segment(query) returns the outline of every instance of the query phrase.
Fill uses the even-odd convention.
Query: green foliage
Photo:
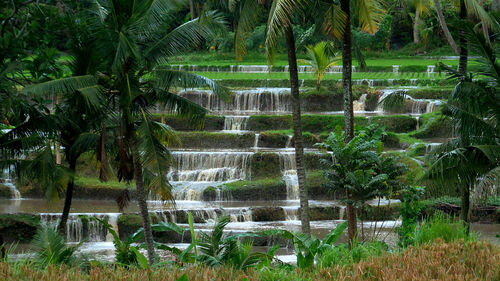
[[[414,244],[415,238],[415,233],[419,215],[423,207],[423,205],[420,200],[424,194],[425,190],[423,187],[414,186],[410,186],[400,192],[402,194],[401,207],[401,211],[402,223],[398,230],[399,239],[398,244],[401,247],[405,247]]]
[[[452,218],[439,213],[432,217],[423,221],[417,228],[414,237],[415,244],[420,245],[426,243],[431,243],[437,239],[441,239],[447,243],[462,239],[466,241],[472,241],[476,240],[476,235],[472,233],[473,234],[467,234],[467,227],[461,222],[457,222]]]
[[[78,245],[70,247],[66,246],[65,240],[54,228],[47,226],[43,226],[38,229],[32,241],[32,245],[36,248],[36,260],[37,264],[44,268],[50,265],[66,264],[69,265],[73,264],[75,261],[74,252],[80,247],[83,242],[80,242]]]
[[[370,258],[379,256],[388,252],[388,245],[382,242],[376,241],[371,242],[363,243],[354,242],[350,250],[347,244],[342,244],[335,247],[330,248],[321,254],[317,261],[317,268],[326,268],[334,266],[352,266],[362,261]]]
[[[389,197],[394,192],[400,189],[402,185],[397,178],[405,172],[406,167],[396,162],[396,160],[390,156],[384,157],[381,153],[383,149],[380,139],[383,133],[377,126],[369,126],[367,131],[359,131],[352,140],[347,143],[344,142],[344,133],[332,132],[326,141],[318,146],[321,150],[332,152],[333,160],[324,160],[323,163],[329,167],[324,173],[328,180],[327,185],[333,190],[339,192],[346,192],[350,195],[344,200],[359,207],[366,201],[378,197]]]
[[[263,235],[273,236],[277,235],[289,240],[293,241],[297,258],[297,267],[301,269],[308,269],[313,267],[318,260],[319,257],[324,253],[336,247],[334,245],[347,228],[347,222],[343,222],[335,227],[323,240],[318,239],[318,238],[301,233],[293,233],[286,230],[278,230],[280,229],[262,231]]]
[[[336,64],[336,61],[332,50],[333,46],[329,42],[322,41],[313,46],[312,45],[306,46],[307,53],[309,58],[306,60],[300,60],[300,62],[304,63],[312,67],[315,76],[317,80],[316,90],[320,90],[321,81],[327,69],[332,66]]]

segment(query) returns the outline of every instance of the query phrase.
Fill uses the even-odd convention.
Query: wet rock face
[[[252,220],[257,222],[278,221],[282,221],[286,219],[286,215],[284,209],[280,207],[263,207],[259,208],[252,208]]]
[[[338,206],[311,206],[310,209],[310,217],[311,221],[330,220],[336,220],[341,219],[340,216],[340,209],[342,209]],[[299,214],[301,213],[299,209]]]
[[[33,237],[36,233],[36,230],[40,223],[39,216],[35,215],[27,214],[5,214],[0,216],[0,235],[3,239],[5,243],[18,242],[27,242],[31,241]]]

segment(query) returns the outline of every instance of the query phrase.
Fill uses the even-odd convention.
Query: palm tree
[[[419,28],[418,29],[421,19],[421,18],[424,13],[427,14],[429,13],[429,8],[430,4],[428,0],[412,0],[413,3],[412,3],[415,8],[415,11],[413,29],[414,43],[419,45],[420,41]]]
[[[340,7],[334,3],[329,5],[323,9],[315,9],[320,12],[316,17],[323,28],[325,33],[334,38],[341,39],[342,45],[342,83],[344,95],[344,119],[345,143],[350,142],[354,136],[354,118],[352,88],[352,51],[353,47],[352,42],[351,27],[351,23],[353,16],[358,21],[357,23],[365,32],[374,33],[378,30],[378,27],[383,18],[385,12],[382,8],[381,1],[377,0],[356,1],[352,1],[355,6],[353,8],[350,0],[340,0]],[[352,204],[347,204],[346,209],[346,213],[348,222],[348,233],[350,241],[354,240],[357,234],[357,226],[355,209]],[[350,15],[353,10],[355,15]],[[351,197],[347,193],[346,197]]]
[[[294,136],[295,158],[298,180],[299,189],[301,228],[302,232],[310,236],[310,221],[308,195],[306,184],[306,178],[304,164],[304,149],[302,132],[298,71],[296,53],[295,41],[292,24],[292,16],[298,11],[299,3],[294,0],[272,0],[268,18],[268,23],[266,39],[266,52],[269,65],[273,63],[274,48],[278,37],[284,35],[286,44],[288,58],[290,79],[290,87],[292,99],[292,115]],[[236,58],[241,59],[246,52],[245,43],[245,38],[254,27],[258,20],[258,16],[265,10],[260,4],[263,2],[256,0],[244,0],[237,3],[240,11],[238,24],[235,33],[234,41]]]
[[[450,46],[457,55],[459,51],[458,47],[449,30],[445,19],[443,13],[439,0],[433,0],[437,15],[438,15],[439,22],[445,36]]]
[[[64,234],[72,200],[77,159],[84,153],[95,149],[96,145],[90,142],[78,144],[78,139],[97,127],[103,116],[100,91],[96,84],[97,80],[87,73],[94,68],[92,57],[94,53],[91,42],[85,41],[85,33],[75,29],[73,50],[74,58],[69,64],[74,76],[52,80],[42,83],[27,86],[22,91],[14,94],[16,102],[10,104],[10,111],[18,113],[16,127],[8,133],[2,136],[2,144],[0,148],[3,152],[3,158],[10,159],[10,163],[18,163],[18,172],[22,177],[32,181],[39,182],[45,187],[47,199],[51,200],[58,197],[58,191],[65,190],[65,199],[62,214],[58,228],[60,233]],[[52,155],[51,146],[54,142],[64,146],[65,159],[69,167],[67,174],[57,156]],[[54,111],[45,107],[45,101],[55,97],[59,102],[53,105]],[[27,155],[33,156],[33,160],[21,160]]]
[[[468,228],[470,221],[470,193],[474,186],[491,186],[496,184],[500,178],[500,128],[498,124],[500,117],[500,92],[498,88],[500,80],[500,66],[496,60],[496,53],[484,37],[482,33],[474,29],[469,23],[465,27],[468,42],[473,52],[481,56],[479,60],[480,71],[477,75],[481,77],[479,81],[475,81],[472,74],[464,76],[459,72],[448,68],[447,70],[453,73],[452,77],[460,79],[447,103],[448,113],[454,122],[457,137],[437,148],[433,156],[433,162],[423,178],[431,180],[431,184],[440,187],[458,186],[462,194],[462,219]]]
[[[193,121],[199,121],[206,113],[205,109],[179,96],[172,92],[173,87],[208,87],[221,96],[228,96],[228,91],[210,80],[198,75],[179,71],[175,71],[163,66],[167,58],[197,45],[204,38],[213,34],[214,30],[223,28],[223,22],[216,13],[207,13],[200,18],[189,21],[171,30],[165,29],[168,17],[189,3],[169,0],[126,0],[119,3],[110,0],[95,2],[91,8],[89,17],[100,59],[105,65],[99,74],[100,84],[104,88],[117,113],[109,116],[116,125],[114,133],[116,137],[119,180],[135,181],[137,192],[137,199],[142,219],[149,262],[154,264],[155,258],[152,233],[146,200],[146,189],[158,192],[164,200],[172,200],[171,187],[165,176],[173,160],[168,150],[163,144],[174,141],[175,137],[170,126],[153,121],[150,111],[158,104],[170,111],[188,117]]]
[[[308,54],[310,59],[306,60],[302,59],[298,61],[305,63],[311,66],[317,79],[316,89],[320,91],[321,81],[327,69],[332,66],[336,64],[335,58],[330,56],[327,52],[328,43],[323,41],[318,43],[314,46],[310,45],[306,47]]]

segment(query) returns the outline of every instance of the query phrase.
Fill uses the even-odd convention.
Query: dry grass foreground
[[[94,281],[114,281],[118,280],[137,281],[177,280],[182,274],[187,273],[190,281],[195,280],[218,280],[222,281],[235,280],[247,281],[266,280],[468,280],[500,280],[500,247],[484,242],[478,242],[464,243],[460,241],[448,244],[442,242],[416,247],[411,247],[399,254],[390,254],[358,263],[352,267],[339,267],[327,268],[310,271],[290,271],[273,269],[255,270],[244,272],[223,267],[214,269],[205,267],[189,268],[165,267],[149,270],[127,269],[119,267],[95,267],[87,271],[63,267],[51,267],[46,270],[41,270],[25,265],[11,265],[4,263],[0,263],[0,280],[73,281],[89,280]]]

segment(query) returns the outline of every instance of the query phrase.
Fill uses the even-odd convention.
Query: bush
[[[385,243],[378,241],[372,241],[374,242],[362,243],[354,243],[350,251],[346,243],[329,249],[321,255],[317,261],[318,268],[326,268],[336,266],[351,266],[361,261],[366,260],[373,257],[377,257],[388,252],[388,247]]]
[[[440,239],[447,243],[448,243],[462,239],[466,241],[474,241],[476,235],[472,234],[467,235],[467,229],[463,223],[454,221],[453,218],[438,213],[429,219],[423,221],[417,229],[415,233],[415,242],[418,246],[426,243],[430,243],[438,239]]]

